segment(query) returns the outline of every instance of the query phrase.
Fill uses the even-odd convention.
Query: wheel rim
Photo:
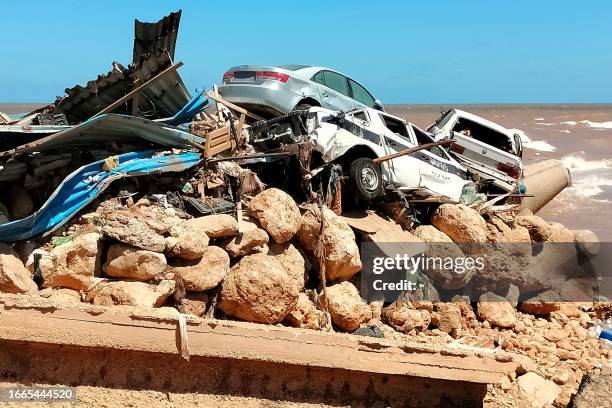
[[[368,191],[372,192],[378,189],[379,181],[375,171],[371,167],[366,167],[361,170],[361,182],[363,187]]]

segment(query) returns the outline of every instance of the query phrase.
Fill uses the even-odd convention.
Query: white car
[[[458,109],[451,109],[442,115],[428,130],[436,140],[441,140],[446,138],[455,140],[450,149],[450,153],[473,172],[479,174],[481,178],[500,188],[504,191],[511,192],[518,189],[523,170],[522,159],[522,142],[520,136],[505,128],[500,125],[478,116]]]
[[[385,156],[423,144],[433,142],[432,137],[420,128],[397,117],[371,108],[358,109],[345,114],[323,108],[314,107],[305,112],[295,112],[279,118],[253,125],[251,133],[254,138],[250,141],[256,145],[263,143],[270,147],[269,143],[273,140],[292,143],[310,139],[314,145],[314,149],[321,154],[324,162],[338,162],[348,172],[356,194],[362,199],[371,200],[383,194],[384,183],[391,183],[401,191],[423,196],[438,195],[459,202],[466,191],[466,186],[472,186],[471,191],[475,190],[474,183],[468,179],[467,168],[451,157],[443,148],[435,147],[376,164],[373,159]]]

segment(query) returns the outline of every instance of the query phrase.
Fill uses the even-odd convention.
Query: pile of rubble
[[[157,41],[165,41],[166,54],[156,53],[159,45],[135,46],[134,62],[128,70],[119,67],[85,87],[72,88],[64,99],[16,121],[4,116],[4,122],[21,128],[6,130],[22,134],[35,125],[44,138],[0,152],[0,183],[7,195],[0,197],[0,246],[0,292],[49,299],[59,308],[72,308],[85,303],[103,307],[163,308],[168,313],[196,318],[236,319],[249,322],[432,343],[521,363],[521,371],[490,390],[487,398],[502,407],[518,400],[537,406],[567,406],[586,373],[596,374],[612,356],[591,328],[612,315],[612,303],[596,294],[597,276],[581,266],[598,254],[599,242],[590,231],[573,231],[532,214],[524,200],[540,200],[532,208],[535,212],[552,197],[530,197],[511,191],[500,194],[471,190],[476,184],[463,179],[454,187],[459,201],[442,196],[424,198],[378,188],[373,200],[356,200],[347,180],[347,164],[342,159],[321,165],[313,157],[313,145],[309,139],[295,139],[288,147],[282,138],[291,130],[270,122],[224,100],[214,91],[190,99],[172,61],[179,16],[173,14],[160,23],[169,30]],[[364,267],[360,245],[365,242],[391,242],[397,239],[424,245],[425,253],[457,258],[470,254],[471,243],[486,251],[484,270],[457,273],[443,268],[426,268],[420,277],[424,283],[418,291],[406,291],[392,301],[363,299]],[[249,142],[249,120],[260,121],[252,127],[267,129],[259,140],[270,144],[271,134],[279,137],[278,147],[257,152]],[[370,170],[381,163],[449,143],[435,142],[369,160]],[[87,105],[91,89],[100,85],[105,107]],[[149,103],[163,108],[148,118],[143,114]],[[206,96],[216,102],[216,110],[204,110]],[[178,83],[175,94],[154,91]],[[349,129],[343,115],[331,118]],[[118,108],[124,115],[106,114]],[[362,227],[366,219],[374,219],[369,227]],[[539,184],[547,179],[538,172]]]
[[[195,217],[151,197],[106,197],[49,240],[17,242],[14,246],[0,244],[0,292],[47,297],[69,308],[81,302],[104,306],[170,307],[194,316],[226,318],[266,324],[278,324],[318,330],[333,330],[400,339],[407,336],[493,355],[505,350],[524,365],[524,374],[508,380],[490,392],[500,398],[516,395],[559,406],[566,405],[577,390],[583,375],[607,364],[611,350],[602,349],[599,340],[589,329],[597,319],[604,320],[612,313],[611,303],[594,302],[573,303],[563,302],[564,296],[575,300],[577,291],[592,297],[583,276],[566,277],[559,293],[548,289],[520,303],[515,279],[526,279],[523,275],[507,273],[511,266],[502,264],[486,270],[488,275],[450,276],[427,271],[431,283],[428,300],[409,294],[390,304],[364,301],[359,293],[361,263],[358,243],[364,233],[354,232],[345,219],[322,205],[305,203],[298,205],[290,195],[280,189],[269,188],[251,197],[244,197],[246,212],[240,219],[227,213]],[[535,215],[483,214],[464,205],[443,204],[433,213],[431,225],[421,225],[410,232],[414,239],[434,246],[452,242],[576,242],[576,251],[594,251],[594,243],[581,231],[571,231],[559,224],[550,224]],[[469,298],[456,295],[449,299],[447,288],[462,288],[471,282],[482,288],[479,302],[471,304]],[[488,282],[507,282],[505,293],[486,291]],[[505,352],[497,358],[509,358]]]

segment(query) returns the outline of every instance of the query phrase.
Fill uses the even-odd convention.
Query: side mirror
[[[381,110],[379,111],[384,111],[384,109],[383,105],[381,101],[377,99],[377,100],[374,101],[374,109]]]

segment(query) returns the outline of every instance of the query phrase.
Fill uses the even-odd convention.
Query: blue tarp
[[[92,163],[77,169],[64,180],[40,209],[33,214],[23,219],[0,225],[0,241],[14,241],[27,239],[39,234],[51,232],[63,225],[80,210],[90,203],[106,189],[112,181],[123,178],[163,172],[179,172],[197,165],[201,160],[201,154],[191,152],[159,156],[160,151],[156,150],[148,151],[127,153],[118,156],[120,166],[108,172],[102,170],[103,160]]]
[[[208,100],[206,96],[202,90],[200,93],[193,98],[178,112],[174,116],[170,118],[160,119],[160,121],[169,125],[175,126],[179,126],[184,124],[190,121],[196,115],[204,110],[208,104]]]

